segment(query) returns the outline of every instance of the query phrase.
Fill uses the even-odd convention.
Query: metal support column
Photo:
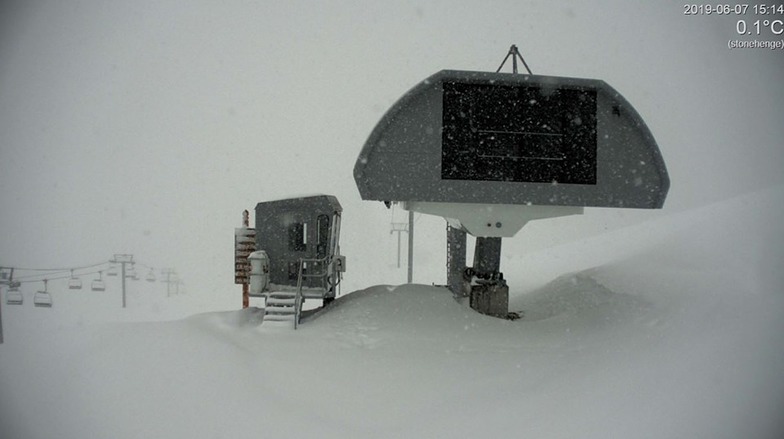
[[[466,253],[467,235],[465,231],[461,229],[452,227],[447,222],[446,234],[447,232],[447,283],[448,287],[452,293],[458,296],[467,296],[468,292],[463,287],[463,273],[466,267]]]
[[[0,344],[3,344],[4,340],[3,337],[3,333],[2,314],[2,309],[3,305],[2,304],[3,300],[1,298],[0,300]]]
[[[125,308],[126,306],[126,264],[133,264],[133,255],[127,254],[115,254],[113,259],[109,262],[116,264],[118,263],[121,264],[122,288],[122,307]]]
[[[175,270],[170,268],[166,268],[161,270],[162,275],[165,276],[165,280],[162,280],[162,282],[167,284],[167,297],[171,296],[171,284],[176,284],[180,281],[177,278]]]
[[[478,237],[476,241],[473,272],[476,277],[476,284],[471,286],[469,303],[471,308],[481,313],[498,317],[506,317],[508,313],[508,288],[500,271],[501,237]]]
[[[249,284],[247,280],[242,283],[242,308],[244,309],[249,307]],[[242,220],[242,226],[249,229],[249,211],[244,209]],[[167,292],[168,290],[168,284],[167,286]],[[255,243],[254,246],[255,249]]]
[[[409,284],[412,283],[413,275],[413,256],[414,234],[414,212],[409,209],[409,220],[408,243],[408,272],[407,281]]]
[[[124,261],[121,265],[122,287],[122,308],[126,308],[126,272],[125,263]]]
[[[397,268],[401,268],[401,233],[408,233],[408,224],[404,223],[391,223],[392,229],[389,234],[397,233]]]
[[[473,267],[476,272],[483,273],[487,273],[500,272],[500,263],[502,238],[498,237],[477,237],[474,255],[474,263]]]

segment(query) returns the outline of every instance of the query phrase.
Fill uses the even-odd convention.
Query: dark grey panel
[[[614,89],[601,80],[483,72],[441,71],[423,81],[403,96],[382,118],[372,132],[359,155],[353,172],[361,197],[366,200],[551,205],[650,208],[661,208],[669,188],[667,171],[655,140],[635,109]],[[465,109],[478,108],[478,116],[461,121],[456,119]],[[532,100],[541,103],[541,108],[521,108]],[[550,134],[560,135],[554,140]]]
[[[520,182],[596,184],[596,91],[591,88],[577,88],[565,87],[554,90],[546,90],[539,86],[524,84],[516,86],[454,82],[443,82],[442,179]]]

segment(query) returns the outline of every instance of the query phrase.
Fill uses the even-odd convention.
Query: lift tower
[[[463,231],[478,238],[472,267],[463,267],[462,273],[448,272],[452,290],[456,295],[469,295],[472,308],[488,315],[506,316],[509,291],[500,271],[501,239],[514,236],[528,221],[582,214],[585,207],[661,209],[669,188],[668,172],[656,141],[640,115],[622,95],[602,80],[538,75],[532,75],[524,61],[529,74],[444,70],[427,77],[402,96],[378,122],[359,154],[354,169],[355,182],[363,199],[400,203],[406,210],[445,217],[452,230],[449,234],[457,244]],[[517,60],[519,53],[514,45],[506,56]],[[460,261],[460,254],[449,255],[448,261]],[[451,245],[454,250],[465,252],[465,245]]]

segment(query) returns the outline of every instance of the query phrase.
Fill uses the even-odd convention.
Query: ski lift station
[[[500,270],[501,241],[516,235],[529,221],[579,214],[587,207],[653,209],[662,207],[670,185],[666,167],[653,135],[633,106],[608,84],[600,80],[516,73],[517,50],[513,45],[509,55],[514,55],[515,73],[508,73],[443,70],[421,81],[401,97],[383,116],[360,151],[354,169],[354,177],[361,199],[400,204],[405,210],[440,216],[447,220],[447,284],[457,298],[468,297],[471,308],[488,315],[508,317],[508,287]],[[262,259],[252,271],[258,276],[267,264],[269,284],[318,286],[324,299],[334,297],[329,278],[334,282],[345,267],[338,250],[340,207],[335,197],[325,196],[260,203],[256,209],[256,257]],[[468,265],[466,254],[466,234],[477,237],[472,265]],[[326,273],[319,281],[304,276]],[[316,269],[311,260],[331,269]],[[334,270],[339,259],[341,268]]]
[[[427,78],[404,95],[380,120],[362,149],[354,169],[354,177],[362,199],[399,203],[407,210],[446,217],[448,224],[448,284],[455,294],[470,297],[471,307],[481,312],[502,317],[508,313],[508,289],[500,271],[501,238],[514,236],[528,221],[581,214],[585,207],[633,208],[662,208],[669,186],[667,170],[655,140],[639,114],[618,92],[601,80],[515,74],[443,70]],[[472,267],[465,267],[465,233],[477,237]]]
[[[294,326],[298,324],[304,299],[319,299],[325,305],[335,299],[342,274],[345,269],[345,258],[339,254],[340,223],[342,208],[335,196],[317,195],[258,203],[255,210],[255,233],[250,233],[244,228],[236,230],[235,243],[243,247],[237,249],[240,259],[247,251],[250,264],[250,287],[249,296],[266,298],[265,321],[293,322]],[[254,244],[249,249],[247,237],[255,235]],[[238,272],[240,282],[245,279],[242,273]]]

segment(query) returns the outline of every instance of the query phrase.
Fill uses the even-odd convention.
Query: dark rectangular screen
[[[442,179],[524,182],[554,182],[570,184],[596,184],[596,90],[583,88],[545,88],[539,85],[509,86],[505,85],[444,82],[443,91]]]

